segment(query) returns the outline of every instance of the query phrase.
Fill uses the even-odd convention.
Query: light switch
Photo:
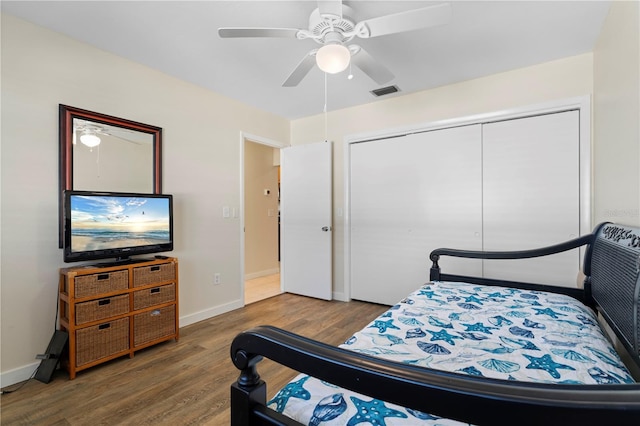
[[[230,216],[230,210],[229,206],[223,206],[222,211],[223,218],[229,218]]]

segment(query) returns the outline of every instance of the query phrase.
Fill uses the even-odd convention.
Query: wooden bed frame
[[[296,425],[300,424],[266,406],[266,384],[257,373],[257,364],[264,357],[297,371],[368,396],[430,414],[473,424],[509,425],[570,424],[593,424],[640,425],[640,384],[572,385],[517,382],[472,376],[394,362],[335,347],[270,326],[260,326],[239,334],[231,344],[231,359],[240,372],[239,378],[231,387],[231,424],[236,425],[256,425],[263,424]],[[598,312],[613,331],[633,362],[640,367],[640,228],[604,223],[595,228],[593,233],[558,245],[532,250],[512,252],[484,252],[443,249],[434,250],[429,257],[433,263],[430,276],[431,281],[454,281],[555,292],[570,295]],[[584,289],[560,287],[446,274],[441,272],[438,262],[442,256],[450,256],[481,259],[521,259],[551,255],[586,246],[584,257]]]

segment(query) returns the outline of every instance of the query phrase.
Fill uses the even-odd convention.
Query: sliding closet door
[[[546,246],[577,237],[579,232],[579,111],[569,111],[487,124],[483,125],[483,206],[484,250],[516,250]],[[568,286],[574,286],[580,266],[579,250],[546,259],[541,258],[523,261],[484,261],[484,276],[494,278],[516,278],[520,280]]]
[[[385,304],[394,304],[428,281],[430,262],[428,257],[431,250],[442,246],[480,250],[482,241],[481,206],[481,125],[474,125],[427,132],[383,140],[353,144],[350,148],[350,232],[351,238],[350,265],[351,298]],[[481,261],[448,258],[442,261],[460,273],[481,274]]]

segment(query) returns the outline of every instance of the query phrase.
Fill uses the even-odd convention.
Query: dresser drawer
[[[76,330],[76,366],[81,366],[129,349],[129,318],[128,317],[97,325]]]
[[[175,304],[167,307],[147,311],[133,316],[134,326],[134,347],[144,344],[163,337],[174,335],[176,331]]]
[[[76,304],[75,311],[76,325],[79,325],[127,313],[129,312],[129,294],[123,294],[125,295],[116,296],[79,303]]]
[[[75,298],[81,298],[94,296],[127,289],[129,285],[128,280],[129,275],[127,270],[78,276],[76,276],[74,282],[74,290]]]
[[[133,294],[134,304],[134,310],[137,310],[152,306],[174,301],[176,300],[175,287],[174,283],[166,285],[142,290],[135,291]]]
[[[143,267],[137,267],[133,269],[133,287],[139,287],[141,286],[175,280],[175,267],[174,263],[166,263],[164,264],[147,266]]]

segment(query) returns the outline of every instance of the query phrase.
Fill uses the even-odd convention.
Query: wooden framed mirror
[[[161,156],[162,128],[60,104],[59,109],[59,226],[59,246],[62,247],[63,215],[63,192],[70,189],[92,191],[147,193],[161,193]]]

